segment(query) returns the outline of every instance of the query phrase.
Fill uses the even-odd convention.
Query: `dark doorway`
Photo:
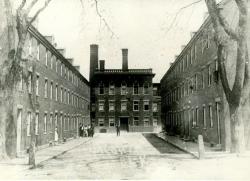
[[[128,129],[128,118],[120,118],[120,130],[123,131],[128,131],[126,132],[130,131]]]

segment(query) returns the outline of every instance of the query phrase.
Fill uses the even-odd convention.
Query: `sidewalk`
[[[194,142],[188,141],[184,141],[179,138],[175,136],[171,136],[167,135],[164,133],[158,133],[155,135],[164,140],[170,144],[192,155],[197,158],[199,158],[198,148],[198,144]],[[207,146],[206,144],[204,145],[205,149],[205,158],[220,157],[229,156],[229,152],[218,150],[218,148],[214,147]]]
[[[83,138],[79,138],[68,140],[68,141],[64,143],[60,143],[53,146],[49,146],[39,150],[35,152],[36,165],[38,165],[46,161],[63,154],[66,152],[71,150],[84,144],[93,139],[93,138],[86,137]],[[14,166],[15,168],[19,167],[19,166],[23,168],[23,166],[27,167],[26,169],[30,167],[28,164],[28,154],[25,154],[21,156],[16,158],[3,161],[0,162],[0,166]]]

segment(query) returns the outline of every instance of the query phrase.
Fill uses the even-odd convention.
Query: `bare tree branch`
[[[51,1],[52,0],[47,0],[42,8],[39,9],[32,18],[29,22],[29,26],[34,22],[39,15],[48,5]]]
[[[113,32],[112,28],[111,28],[106,20],[102,15],[99,10],[98,5],[98,0],[94,0],[95,2],[95,4],[96,12],[99,17],[101,21],[103,21],[108,30],[111,32],[111,39],[114,35],[118,40],[118,38],[114,32]]]
[[[27,14],[29,14],[29,13],[34,6],[39,0],[33,0],[30,4],[28,8],[27,9]]]
[[[171,29],[172,29],[173,26],[176,21],[178,16],[181,12],[181,11],[194,5],[198,3],[202,2],[202,0],[198,0],[194,2],[184,6],[179,9],[175,15],[175,16],[169,27],[166,32],[167,32]]]
[[[22,0],[22,2],[18,8],[18,10],[20,10],[25,6],[26,2],[26,0]]]

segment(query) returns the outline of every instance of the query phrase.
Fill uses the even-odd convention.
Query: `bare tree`
[[[7,154],[12,156],[15,152],[15,147],[6,152],[6,149],[8,140],[7,138],[10,133],[15,136],[16,128],[14,127],[9,127],[10,124],[14,124],[13,116],[14,112],[13,108],[15,103],[15,89],[22,76],[26,83],[27,94],[28,92],[28,87],[31,86],[31,94],[28,94],[29,103],[32,110],[31,134],[31,138],[29,150],[29,164],[35,166],[35,110],[38,108],[39,104],[37,104],[35,94],[35,72],[36,66],[33,58],[25,59],[23,57],[24,48],[29,28],[43,10],[47,7],[51,0],[45,0],[45,4],[41,8],[37,10],[31,18],[30,17],[31,12],[34,7],[40,0],[31,0],[29,4],[24,0],[21,3],[17,9],[15,14],[13,16],[12,11],[13,11],[10,0],[4,0],[5,11],[6,13],[8,31],[9,43],[9,55],[6,61],[2,64],[1,69],[1,83],[0,81],[1,88],[4,93],[4,100],[1,100],[0,110],[7,113],[1,117],[1,134],[0,132],[1,138],[0,142],[3,146],[0,154],[5,158]],[[16,31],[18,36],[17,40],[17,44],[15,47],[15,35]],[[32,73],[30,76],[28,70],[31,65],[32,69]],[[16,29],[14,29],[14,25],[16,25]]]
[[[223,17],[219,4],[216,4],[216,0],[206,0],[206,3],[213,27],[215,31],[215,39],[217,46],[217,54],[219,65],[219,71],[222,84],[225,95],[229,106],[230,118],[231,147],[231,152],[243,153],[245,150],[244,125],[244,119],[243,114],[244,106],[248,106],[249,93],[250,89],[249,72],[250,68],[249,65],[247,44],[248,32],[247,22],[248,20],[248,15],[247,0],[233,0],[236,4],[239,14],[237,25],[237,30],[235,30],[230,26],[225,17]],[[237,45],[237,49],[236,51],[237,55],[234,61],[236,62],[235,72],[235,76],[232,88],[230,86],[225,63],[227,61],[226,54],[226,48],[230,41],[235,41]]]

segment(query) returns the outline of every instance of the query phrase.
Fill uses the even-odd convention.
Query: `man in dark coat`
[[[116,128],[117,136],[120,136],[120,125],[118,124],[116,124]]]

